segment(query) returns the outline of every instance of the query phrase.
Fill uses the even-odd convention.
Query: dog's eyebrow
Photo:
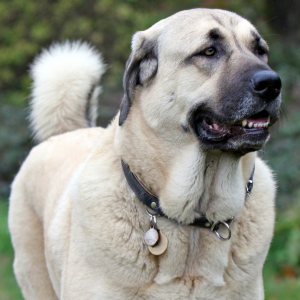
[[[223,37],[222,33],[221,32],[218,28],[213,28],[215,29],[210,30],[207,35],[209,39],[214,40],[222,39]]]
[[[260,35],[254,31],[252,29],[251,33],[254,38],[255,38],[255,41],[258,45],[262,39]]]
[[[260,45],[264,47],[267,52],[268,52],[269,48],[268,50],[268,46],[264,39],[257,33],[256,32],[252,30],[251,33],[254,38],[253,44],[254,42],[255,46],[260,46]]]

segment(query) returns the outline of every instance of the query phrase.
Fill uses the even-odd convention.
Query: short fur
[[[99,128],[81,129],[52,137],[34,148],[24,163],[12,186],[10,201],[9,226],[15,251],[14,271],[25,299],[145,299],[162,300],[203,299],[264,300],[262,269],[273,234],[275,185],[271,171],[254,151],[242,156],[234,151],[205,150],[191,126],[191,111],[200,107],[207,107],[219,116],[228,109],[228,115],[240,115],[261,103],[247,92],[242,95],[238,83],[247,65],[267,68],[266,62],[251,50],[252,31],[257,31],[249,22],[233,13],[220,10],[195,9],[181,12],[159,22],[147,30],[133,35],[132,53],[127,63],[124,79],[125,92],[120,112],[106,129]],[[103,69],[88,63],[89,49],[84,49],[79,60],[72,60],[71,84],[68,76],[57,76],[58,68],[52,74],[52,65],[63,63],[51,51],[36,62],[34,77],[34,100],[42,106],[32,114],[33,124],[39,124],[38,117],[50,121],[59,114],[61,103],[74,108],[75,114],[67,117],[74,121],[74,127],[64,126],[65,118],[44,129],[45,124],[34,126],[38,139],[87,125],[83,120],[84,104],[90,89],[99,78],[94,75],[80,88],[72,84],[77,80],[88,80],[82,68],[95,74]],[[162,209],[172,220],[159,216],[158,225],[169,241],[168,250],[161,256],[152,255],[143,242],[143,235],[149,228],[149,219],[142,204],[129,187],[122,171],[121,157],[149,189],[159,197]],[[205,47],[207,33],[216,28],[223,34],[228,46],[227,57],[211,62],[193,55]],[[234,216],[231,240],[223,242],[211,231],[186,225],[203,213],[210,221],[224,221]],[[246,197],[245,186],[255,164],[254,187],[250,196]],[[225,103],[223,93],[230,91],[232,98]],[[58,110],[48,106],[49,101],[57,102]],[[65,46],[55,46],[58,53],[65,51]],[[215,29],[210,35],[216,39],[218,34]],[[72,47],[66,51],[71,60]],[[47,80],[55,77],[55,84]],[[81,65],[86,59],[88,64]]]

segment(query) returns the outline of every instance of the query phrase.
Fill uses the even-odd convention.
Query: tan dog
[[[9,225],[15,250],[14,270],[25,299],[159,299],[163,300],[202,299],[258,300],[264,298],[262,270],[273,233],[275,184],[270,170],[257,156],[255,151],[261,148],[269,138],[268,127],[277,121],[281,101],[279,77],[267,66],[268,46],[249,22],[233,13],[220,10],[196,9],[180,12],[133,36],[132,53],[127,63],[124,79],[125,93],[119,113],[106,130],[99,128],[82,129],[52,137],[32,150],[13,183],[9,216]],[[96,52],[81,44],[55,46],[36,60],[32,70],[34,81],[32,108],[32,122],[37,138],[41,141],[53,135],[88,126],[95,118],[95,101],[99,89],[94,89],[103,71],[103,66]],[[156,256],[149,252],[143,238],[150,226],[150,219],[146,212],[146,206],[138,199],[129,185],[122,170],[121,159],[128,164],[147,190],[158,197],[159,205],[165,216],[157,217],[157,224],[168,240],[168,247],[163,254]],[[218,230],[190,225],[202,216],[206,218],[209,228],[224,221]],[[246,195],[245,187],[255,165],[254,186],[250,196]],[[231,228],[232,238],[223,242],[216,234],[226,237],[229,232]],[[233,217],[234,221],[230,226],[227,221]]]

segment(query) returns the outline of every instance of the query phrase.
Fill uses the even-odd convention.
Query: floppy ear
[[[137,85],[143,85],[149,82],[157,72],[158,63],[156,51],[156,39],[150,39],[146,38],[143,32],[138,32],[133,36],[132,43],[132,52],[129,57],[127,61],[124,75],[123,79],[124,95],[121,102],[120,111],[119,125],[121,126],[124,122],[129,112],[134,96],[135,89]]]

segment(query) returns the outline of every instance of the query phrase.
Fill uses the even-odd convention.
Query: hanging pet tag
[[[166,237],[162,232],[160,229],[159,236],[160,236],[158,242],[155,246],[148,246],[149,251],[154,255],[159,255],[163,254],[166,250],[168,246],[168,241]]]
[[[147,246],[154,246],[159,240],[159,234],[157,230],[152,227],[145,233],[144,237],[144,241]]]

